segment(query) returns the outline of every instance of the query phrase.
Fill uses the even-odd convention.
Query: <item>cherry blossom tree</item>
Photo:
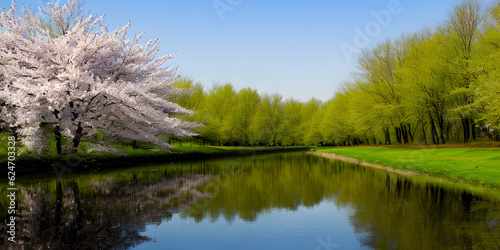
[[[169,85],[175,77],[175,69],[163,66],[173,55],[157,57],[159,41],[150,41],[145,44],[140,43],[142,35],[137,35],[130,39],[126,37],[130,23],[111,32],[106,31],[109,25],[102,23],[103,16],[95,18],[91,15],[83,18],[81,7],[76,0],[72,0],[63,5],[48,3],[46,9],[39,8],[36,12],[25,7],[19,9],[13,1],[9,10],[2,9],[0,16],[0,99],[1,107],[0,122],[8,123],[10,127],[16,130],[25,146],[40,153],[46,146],[51,134],[56,138],[57,152],[61,154],[62,144],[61,136],[68,138],[70,148],[76,149],[82,140],[87,140],[95,143],[99,149],[111,149],[104,142],[94,139],[98,131],[105,131],[107,136],[123,139],[139,140],[153,143],[164,148],[172,148],[159,135],[191,136],[196,135],[190,130],[199,124],[182,121],[170,115],[175,113],[188,114],[193,113],[166,99],[176,89]]]

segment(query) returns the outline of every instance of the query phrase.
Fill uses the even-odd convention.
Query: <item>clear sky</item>
[[[349,79],[350,75],[355,69],[355,54],[351,48],[371,48],[379,42],[389,38],[396,38],[405,33],[415,32],[426,26],[434,27],[445,19],[454,4],[458,4],[461,0],[361,0],[357,1],[323,0],[167,0],[86,0],[85,8],[88,13],[96,15],[106,14],[105,22],[109,23],[112,30],[131,21],[132,26],[129,30],[129,35],[145,32],[144,41],[160,38],[160,55],[168,54],[178,51],[169,65],[178,67],[178,73],[201,82],[208,89],[214,82],[223,83],[231,82],[237,89],[248,87],[256,89],[261,93],[280,93],[286,98],[293,98],[304,101],[314,97],[325,101],[330,98],[341,83]],[[30,4],[37,6],[48,0],[17,0],[17,4]],[[3,5],[9,5],[11,0],[0,0]],[[350,48],[349,53],[344,53],[341,47]],[[362,31],[366,39],[362,39],[357,29]]]

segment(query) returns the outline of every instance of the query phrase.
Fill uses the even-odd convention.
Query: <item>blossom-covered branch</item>
[[[0,118],[11,127],[16,128],[24,144],[31,149],[39,152],[46,147],[49,135],[43,126],[50,125],[57,142],[57,152],[61,153],[61,136],[72,139],[71,146],[76,149],[83,138],[91,138],[100,130],[105,131],[107,135],[119,138],[146,141],[167,148],[172,147],[157,135],[168,133],[177,136],[191,136],[196,135],[189,130],[197,125],[170,116],[174,113],[187,114],[193,113],[164,98],[176,89],[170,86],[175,70],[169,67],[162,67],[173,55],[158,57],[158,40],[140,44],[141,35],[137,35],[130,39],[126,38],[129,25],[107,32],[108,25],[102,23],[103,16],[95,18],[91,15],[83,18],[81,7],[76,0],[72,0],[63,6],[48,4],[46,10],[39,9],[52,24],[48,25],[38,14],[23,7],[20,12],[14,2],[7,12],[4,8],[0,15],[0,79],[0,99],[3,103]],[[54,26],[60,31],[58,36],[53,32]]]

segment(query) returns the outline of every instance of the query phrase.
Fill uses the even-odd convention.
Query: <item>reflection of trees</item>
[[[321,165],[322,159],[315,156],[300,154],[282,154],[278,155],[269,155],[256,157],[253,161],[242,160],[237,164],[242,169],[236,174],[222,175],[217,185],[207,185],[205,191],[212,193],[212,198],[204,207],[196,204],[189,209],[182,212],[181,216],[194,218],[197,222],[208,216],[213,222],[222,216],[229,222],[233,221],[236,216],[247,221],[255,221],[259,214],[269,212],[273,209],[278,208],[297,210],[299,206],[311,207],[322,201],[326,196],[330,196],[338,191],[338,184],[331,180],[331,176],[335,175],[336,169],[329,166]]]
[[[22,191],[24,196],[20,202],[22,216],[18,225],[18,239],[23,241],[24,247],[28,249],[75,249],[126,248],[139,244],[150,239],[139,234],[145,230],[145,226],[152,223],[160,223],[163,218],[169,219],[172,214],[190,206],[194,202],[201,198],[207,198],[208,194],[199,192],[195,188],[202,185],[210,180],[210,176],[194,175],[194,176],[166,177],[147,183],[134,181],[123,183],[115,183],[110,180],[99,182],[94,182],[82,190],[78,182],[73,181],[57,183],[55,189],[45,186],[32,187]]]
[[[314,206],[326,198],[332,198],[338,206],[352,207],[354,212],[350,219],[362,244],[373,248],[426,249],[454,246],[489,248],[500,248],[500,202],[474,196],[462,189],[417,181],[413,181],[381,170],[363,167],[313,156],[303,156],[299,154],[261,156],[250,162],[240,162],[241,168],[240,174],[227,176],[221,180],[217,191],[213,192],[213,187],[207,190],[212,193],[212,198],[200,210],[196,204],[181,213],[182,217],[192,217],[199,222],[207,217],[214,221],[223,216],[229,223],[237,217],[249,221],[255,221],[259,214],[265,213],[277,208],[295,210],[300,206]]]
[[[137,170],[111,175],[103,174],[86,179],[33,187],[23,190],[21,197],[22,220],[18,230],[26,248],[88,248],[93,249],[103,246],[125,249],[149,239],[139,234],[147,224],[157,223],[182,209],[181,216],[192,218],[198,221],[208,218],[214,221],[223,216],[229,223],[238,217],[247,221],[255,221],[260,214],[277,209],[297,210],[300,206],[312,207],[326,199],[334,199],[336,206],[353,208],[350,221],[358,235],[360,243],[373,248],[430,249],[447,247],[462,248],[500,248],[500,203],[472,195],[462,189],[407,179],[384,171],[299,153],[255,156],[250,161],[246,158],[200,162],[192,162],[154,166],[154,170]]]
[[[386,174],[385,188],[380,187],[381,183],[375,180],[371,182],[360,182],[357,188],[361,190],[382,190],[368,194],[361,193],[356,197],[349,198],[357,206],[354,214],[350,219],[358,233],[366,233],[359,236],[362,244],[378,249],[414,249],[433,249],[447,247],[460,247],[465,249],[480,248],[498,248],[500,243],[500,227],[489,227],[489,222],[500,217],[500,202],[490,201],[484,198],[476,197],[465,191],[457,188],[445,188],[439,185],[430,183],[416,183],[400,177]],[[368,201],[362,204],[358,201]],[[382,174],[378,179],[382,179]]]

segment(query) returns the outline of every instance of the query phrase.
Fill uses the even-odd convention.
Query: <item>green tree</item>
[[[485,32],[484,33],[479,41],[479,50],[482,61],[481,62],[484,67],[484,71],[488,74],[481,75],[476,94],[476,103],[475,107],[479,113],[479,117],[478,122],[482,123],[481,126],[485,128],[486,137],[487,136],[497,137],[500,129],[500,80],[499,82],[500,73],[498,66],[500,63],[500,2],[495,2],[488,10],[486,18]]]
[[[461,121],[463,129],[463,141],[468,142],[470,138],[476,140],[475,127],[475,123],[476,115],[474,111],[475,92],[478,75],[483,73],[484,67],[478,65],[477,43],[479,32],[479,27],[483,19],[484,14],[480,3],[475,0],[466,0],[455,6],[444,26],[438,30],[444,37],[443,47],[447,50],[443,62],[449,66],[447,74],[452,78],[450,96],[454,101],[454,111]]]
[[[371,97],[374,102],[373,108],[375,113],[379,114],[379,123],[383,128],[386,144],[390,144],[390,128],[394,128],[395,135],[398,143],[408,143],[408,124],[406,124],[407,113],[402,102],[401,82],[402,78],[395,75],[398,65],[404,56],[405,50],[402,43],[394,43],[388,40],[379,44],[372,51],[365,51],[359,61],[357,78],[358,86]]]
[[[256,90],[248,88],[244,88],[239,91],[237,95],[237,101],[234,109],[232,126],[234,128],[235,138],[238,142],[244,145],[252,144],[256,137],[254,127],[252,126],[254,118],[259,106],[260,102],[260,97]]]
[[[403,89],[407,93],[406,98],[407,106],[410,113],[420,124],[422,128],[423,137],[425,142],[427,137],[426,130],[426,126],[430,126],[432,142],[435,144],[446,143],[445,132],[449,101],[449,92],[453,79],[448,73],[448,65],[442,62],[445,54],[443,43],[445,37],[439,34],[433,34],[430,30],[425,30],[414,35],[412,40],[411,49],[405,56],[405,64],[399,72],[406,80],[407,84],[405,84]]]
[[[200,134],[211,141],[221,145],[233,140],[233,129],[232,125],[233,113],[233,108],[236,103],[236,93],[233,86],[229,84],[222,85],[218,84],[214,84],[209,90],[207,95],[205,98],[205,106],[203,110],[205,116],[202,121],[205,125]]]
[[[286,145],[303,145],[304,138],[305,132],[301,129],[301,125],[303,122],[304,115],[303,114],[304,104],[294,99],[290,99],[285,102],[284,109],[284,118],[283,127],[284,131],[283,136],[283,143]]]
[[[301,126],[301,130],[305,131],[304,138],[304,143],[307,145],[318,145],[322,143],[323,139],[320,125],[323,113],[321,111],[322,102],[316,98],[312,98],[304,105],[304,120]]]
[[[171,101],[178,103],[180,105],[196,112],[201,111],[204,103],[205,94],[203,85],[199,82],[194,83],[193,79],[183,78],[176,81],[170,85],[179,89],[169,97]]]
[[[201,123],[207,115],[206,111],[204,109],[205,96],[204,89],[203,85],[199,82],[194,83],[193,79],[183,78],[176,81],[171,84],[172,87],[176,88],[176,91],[175,91],[167,97],[169,100],[175,102],[184,107],[189,107],[195,113],[192,115],[176,115],[184,120],[188,121]],[[204,144],[206,139],[205,137],[205,133],[208,129],[204,126],[200,126],[194,130],[200,135],[196,137],[201,138]],[[182,142],[184,138],[176,137],[170,137],[173,139],[178,140]]]
[[[282,133],[283,129],[284,106],[282,100],[282,96],[278,94],[274,94],[270,96],[268,95],[263,95],[254,120],[254,127],[258,133],[256,135],[258,143],[275,146],[281,143],[280,137]]]
[[[346,82],[340,90],[336,92],[332,100],[326,103],[326,114],[320,126],[321,128],[322,134],[326,144],[332,144],[351,145],[351,140],[356,141],[355,136],[355,119],[353,119],[354,109],[354,105],[352,105],[355,100],[351,97],[353,88],[357,86],[352,83]]]

